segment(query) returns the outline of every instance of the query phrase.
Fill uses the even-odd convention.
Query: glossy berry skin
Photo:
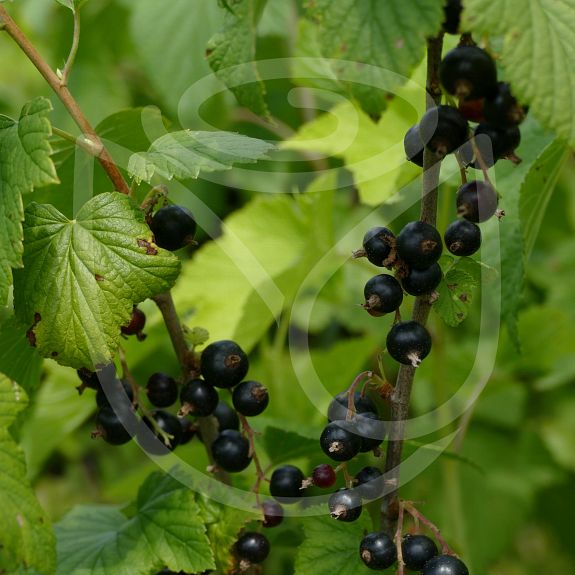
[[[372,500],[379,498],[383,491],[383,474],[378,468],[371,466],[366,466],[359,471],[355,477],[355,482],[360,495],[363,499]]]
[[[458,34],[461,19],[462,7],[461,0],[447,0],[444,5],[444,16],[443,29],[446,33],[453,34]]]
[[[373,532],[367,534],[362,540],[360,544],[360,556],[365,565],[372,570],[384,570],[393,565],[397,560],[397,551],[393,541],[385,532]]]
[[[154,235],[154,241],[157,246],[170,251],[174,251],[182,248],[193,240],[196,230],[196,222],[191,212],[186,207],[175,205],[170,205],[162,208],[155,213],[150,222],[150,228]]]
[[[167,374],[159,372],[156,372],[149,377],[146,388],[146,393],[151,404],[157,407],[163,408],[168,407],[174,404],[178,397],[178,386],[175,380]]]
[[[224,470],[231,473],[239,472],[247,468],[251,462],[249,441],[239,432],[234,430],[225,430],[221,431],[212,445],[212,451],[214,459],[217,465]]]
[[[229,340],[221,340],[213,343],[207,346],[201,355],[201,372],[205,380],[213,386],[221,388],[231,388],[238,384],[243,380],[249,369],[249,362],[246,354],[237,343]]]
[[[314,485],[320,488],[327,488],[332,487],[335,483],[337,478],[336,473],[332,466],[328,464],[320,464],[313,469],[312,476],[313,485]]]
[[[165,455],[170,451],[172,451],[180,444],[183,433],[181,424],[179,419],[166,411],[156,410],[150,414],[161,431],[174,437],[170,439],[164,439],[159,433],[155,433],[154,427],[151,421],[146,417],[143,418],[142,423],[148,430],[154,433],[155,437],[150,438],[148,433],[144,433],[143,426],[138,434],[138,441],[141,447],[147,452],[153,455]]]
[[[395,242],[395,236],[388,228],[382,227],[374,227],[367,231],[363,239],[363,248],[369,261],[373,264],[379,267],[386,267],[386,261],[389,257],[393,246]]]
[[[132,311],[132,315],[130,321],[127,325],[121,327],[121,333],[126,336],[136,335],[139,340],[143,340],[146,336],[142,333],[146,323],[146,317],[144,313],[138,307],[134,306]]]
[[[265,536],[256,532],[247,532],[239,538],[235,545],[235,553],[237,557],[251,564],[258,564],[263,562],[269,554],[270,548],[269,542]]]
[[[301,470],[293,465],[284,465],[274,470],[270,479],[270,493],[278,502],[286,504],[295,503],[303,498],[304,492],[302,488],[302,484],[305,478]]]
[[[284,517],[284,513],[283,508],[277,501],[271,500],[265,500],[262,505],[262,511],[264,518],[262,522],[263,527],[268,528],[272,528],[282,523]]]
[[[352,522],[357,520],[360,516],[362,512],[362,503],[361,498],[357,490],[352,490],[344,488],[337,491],[331,495],[328,501],[329,510],[332,518],[345,522]]]
[[[429,149],[441,159],[446,155],[453,152],[464,144],[468,138],[468,125],[466,120],[459,110],[453,107],[445,105],[440,106],[429,109],[423,116],[420,122],[419,134],[422,142]]]
[[[407,224],[400,233],[397,239],[397,248],[399,256],[409,268],[420,270],[425,270],[437,262],[442,253],[443,247],[441,237],[439,233],[435,227],[422,221],[415,221]]]
[[[520,124],[524,119],[526,114],[526,109],[520,105],[512,94],[510,84],[503,82],[499,82],[495,94],[491,97],[485,100],[484,109],[484,114],[486,122],[496,127],[501,128],[516,126]]]
[[[182,437],[181,435],[180,445],[184,445],[190,442],[194,437],[197,433],[197,428],[193,421],[186,417],[182,417],[184,418],[179,418],[182,430]]]
[[[414,571],[421,571],[426,563],[438,554],[438,550],[434,541],[430,538],[424,535],[406,535],[402,541],[402,552],[403,560],[407,569]]]
[[[490,219],[496,212],[498,204],[498,198],[497,193],[491,184],[483,181],[470,181],[460,187],[456,196],[456,203],[458,215],[471,222],[476,223],[484,222]]]
[[[127,380],[116,380],[110,385],[106,385],[105,391],[103,387],[99,388],[96,394],[96,402],[99,408],[110,406],[123,408],[132,406],[134,399],[133,388]]]
[[[230,429],[239,430],[240,422],[237,414],[225,401],[220,401],[216,407],[212,415],[216,418],[219,431],[222,431],[226,429]]]
[[[128,430],[124,426],[122,422],[112,407],[108,406],[100,409],[97,414],[96,419],[96,426],[98,434],[108,443],[112,445],[121,445],[130,441],[132,437]]]
[[[423,152],[424,146],[420,137],[419,125],[416,124],[407,131],[404,137],[404,149],[407,160],[420,167],[423,167]]]
[[[182,404],[182,410],[180,410],[180,415],[187,414],[191,414],[196,416],[205,417],[211,415],[214,411],[219,402],[219,396],[217,391],[212,385],[201,379],[192,379],[183,386],[180,393],[180,400]]]
[[[347,421],[335,421],[328,424],[324,429],[320,438],[320,445],[324,453],[333,460],[340,462],[350,460],[358,454],[362,445],[362,439],[350,430],[351,426]]]
[[[366,284],[364,288],[364,292],[365,302],[363,306],[369,314],[377,317],[395,311],[400,307],[403,300],[403,291],[400,284],[393,276],[386,274],[381,274],[371,278]]]
[[[465,564],[459,559],[455,557],[447,555],[439,555],[429,560],[425,565],[421,571],[422,575],[469,575],[469,572]]]
[[[256,416],[262,413],[268,405],[269,401],[269,396],[267,388],[258,382],[249,380],[241,383],[234,388],[232,396],[233,405],[237,412],[245,416]]]
[[[333,399],[328,408],[328,419],[330,422],[338,420],[344,420],[348,419],[348,413],[351,415],[348,409],[348,395],[346,391],[340,393]],[[361,397],[361,392],[357,391],[354,394],[354,405],[356,413],[377,412],[377,408],[371,399],[367,396]]]
[[[464,46],[460,45],[448,52],[443,59],[440,66],[440,79],[443,86],[448,93],[462,99],[474,100],[488,96],[494,93],[497,87],[497,72],[495,63],[491,56],[484,50],[476,46]]]
[[[519,147],[521,140],[521,132],[516,126],[504,127],[500,128],[490,124],[484,123],[480,123],[474,131],[475,142],[487,166],[489,167],[494,164],[497,160],[513,154],[517,147]],[[475,165],[477,168],[478,161]]]
[[[355,416],[349,423],[353,432],[361,438],[361,445],[359,451],[363,453],[371,451],[379,446],[382,442],[386,432],[385,425],[379,418],[378,414],[371,412],[367,412]]]
[[[414,367],[418,367],[422,360],[425,359],[431,350],[431,336],[424,326],[415,321],[408,321],[398,323],[393,326],[387,337],[387,350],[393,358],[400,363]]]
[[[402,278],[401,283],[404,290],[410,295],[417,296],[429,294],[435,290],[439,285],[443,276],[441,268],[438,263],[434,263],[428,268],[424,270],[411,269],[406,277]]]
[[[454,221],[446,230],[444,236],[445,245],[450,253],[460,257],[469,256],[477,252],[481,246],[482,239],[481,230],[476,224],[465,219]]]

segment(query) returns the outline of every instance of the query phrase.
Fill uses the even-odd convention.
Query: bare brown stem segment
[[[388,480],[386,484],[395,487],[385,497],[382,506],[383,524],[388,534],[393,535],[396,529],[399,506],[398,495],[401,461],[406,421],[409,415],[409,405],[416,368],[402,364],[399,371],[394,391],[391,397],[391,423],[386,457],[385,469]],[[437,213],[439,176],[441,163],[432,151],[425,148],[424,155],[421,209],[421,220],[432,225],[436,225]],[[441,94],[439,72],[443,43],[443,33],[429,40],[427,48],[427,76],[426,87],[429,97],[426,105],[428,109],[441,104]],[[426,325],[431,307],[429,296],[420,296],[415,300],[412,319],[423,325]]]
[[[129,187],[115,163],[67,87],[47,63],[0,3],[0,29],[6,32],[16,43],[40,73],[61,101],[82,132],[93,154],[99,161],[117,191],[129,195]]]

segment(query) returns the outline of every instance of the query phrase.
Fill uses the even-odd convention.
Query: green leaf
[[[80,0],[54,0],[63,6],[70,9],[73,12],[77,11],[76,10],[76,6],[82,1]]]
[[[319,444],[318,440],[305,437],[295,432],[271,426],[267,426],[263,434],[263,443],[271,464],[275,465],[279,463],[290,461],[303,457],[319,453]]]
[[[118,193],[105,193],[94,197],[82,207],[74,220],[69,220],[50,205],[31,204],[26,210],[24,268],[15,272],[15,307],[17,319],[30,328],[29,336],[43,357],[51,357],[63,365],[68,365],[76,368],[110,362],[120,341],[120,327],[129,321],[133,304],[168,290],[174,285],[180,267],[178,257],[153,245],[151,231],[145,223],[143,214],[128,197]]]
[[[502,0],[495,2],[491,0],[470,0],[465,3],[463,29],[487,36],[503,36],[501,64],[518,100],[530,105],[530,111],[547,127],[552,129],[563,139],[575,145],[575,61],[572,57],[575,47],[575,35],[571,32],[575,27],[575,0],[557,0]]]
[[[370,117],[378,117],[386,105],[386,93],[407,80],[416,64],[423,58],[426,46],[426,39],[439,31],[443,17],[442,3],[435,0],[414,0],[407,3],[402,0],[321,0],[309,0],[307,13],[318,23],[320,44],[324,58],[334,58],[333,68],[337,76],[346,82],[352,95],[360,102],[361,106]]]
[[[129,160],[128,173],[139,182],[144,181],[149,182],[156,173],[166,179],[178,179],[197,178],[201,170],[210,172],[230,169],[234,163],[253,163],[266,157],[266,153],[273,149],[273,145],[261,140],[229,132],[195,132],[188,130],[167,134],[155,141],[147,152],[134,154]]]
[[[0,534],[0,572],[13,573],[26,567],[35,569],[42,573],[53,573],[55,569],[55,541],[49,520],[37,501],[33,490],[27,478],[24,455],[13,439],[8,430],[18,414],[27,406],[28,400],[23,390],[4,376],[0,376],[0,469],[0,523],[2,527]]]
[[[257,33],[256,28],[266,4],[267,0],[234,0],[233,4],[226,12],[224,20],[224,28],[210,39],[206,51],[208,63],[218,77],[235,95],[239,103],[261,116],[268,116],[269,112],[265,100],[265,86],[258,71],[256,61],[256,43]]]
[[[134,575],[146,575],[166,567],[172,571],[199,572],[215,567],[200,508],[194,499],[194,493],[169,476],[161,473],[153,473],[139,490],[134,516],[128,518],[116,507],[94,506],[78,506],[65,516],[56,526],[58,553],[58,575],[105,575],[124,572]]]
[[[0,306],[5,304],[12,279],[11,268],[22,267],[22,223],[24,216],[22,201],[22,194],[30,192],[36,187],[58,182],[55,168],[50,158],[51,150],[49,139],[52,130],[46,115],[52,110],[51,102],[44,98],[38,98],[23,106],[18,122],[0,114]]]

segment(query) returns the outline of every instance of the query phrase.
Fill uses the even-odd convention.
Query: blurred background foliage
[[[407,87],[389,105],[377,125],[324,82],[283,79],[267,82],[267,101],[276,124],[264,126],[215,83],[192,86],[210,72],[204,56],[207,41],[222,25],[222,11],[214,0],[170,0],[170,7],[155,0],[102,0],[83,7],[81,45],[69,85],[86,114],[108,140],[133,151],[148,149],[150,129],[212,127],[285,142],[271,161],[208,178],[170,184],[170,198],[191,208],[201,225],[200,247],[184,254],[183,272],[173,295],[187,325],[207,327],[213,339],[233,338],[252,353],[251,376],[269,386],[270,409],[253,423],[271,446],[270,427],[292,430],[309,439],[298,463],[308,471],[323,458],[317,441],[330,397],[348,386],[359,370],[376,367],[391,318],[374,319],[360,309],[364,282],[376,272],[368,263],[348,258],[370,226],[390,221],[394,230],[417,215],[416,206],[396,218],[420,187],[417,170],[403,162],[402,137],[422,109],[413,109]],[[402,496],[416,501],[479,575],[527,575],[575,572],[575,551],[569,536],[575,504],[575,192],[575,162],[571,154],[560,165],[550,201],[525,268],[525,285],[505,285],[506,275],[499,274],[506,297],[515,290],[518,304],[517,339],[504,325],[498,333],[498,311],[483,306],[478,292],[466,322],[452,329],[434,315],[430,324],[435,343],[433,354],[418,372],[413,399],[413,415],[432,412],[441,431],[417,440],[429,444],[451,433],[462,420],[453,421],[487,373],[486,389],[463,417],[464,427],[448,450],[459,457],[440,457],[404,488]],[[90,439],[95,405],[90,389],[78,397],[76,373],[47,360],[42,365],[20,347],[0,359],[27,380],[32,406],[18,422],[17,433],[26,454],[29,474],[43,506],[55,522],[78,503],[129,502],[155,465],[133,444],[117,448]],[[0,36],[0,112],[16,117],[23,103],[40,94],[54,103],[53,125],[76,133],[72,122],[31,65],[9,40]],[[298,2],[270,0],[258,29],[258,56],[281,59],[294,54],[314,54],[313,30],[298,15]],[[71,36],[71,13],[48,0],[22,0],[9,9],[53,67],[64,65]],[[128,361],[141,385],[153,371],[179,372],[160,315],[150,301],[145,303],[148,339],[143,343],[126,341]],[[302,541],[304,520],[292,519],[270,534],[273,549],[265,573],[292,574],[296,546]],[[56,153],[62,185],[40,190],[25,199],[53,203],[64,212],[73,213],[74,181],[74,154],[65,148]],[[440,229],[452,220],[457,177],[451,164],[441,190]],[[177,452],[187,462],[203,470],[207,463],[202,445],[197,440]],[[162,112],[148,110],[149,130],[142,129],[142,113],[119,110],[155,106]],[[109,184],[96,165],[94,192],[109,191]],[[505,202],[508,166],[494,173]],[[482,313],[493,313],[494,331],[481,332]],[[523,147],[538,145],[536,157],[550,139],[544,134],[533,144],[525,134]],[[508,258],[522,258],[515,246],[507,244],[501,248]],[[337,151],[347,128],[354,130],[345,149]],[[505,220],[483,230],[487,236],[508,225]],[[11,350],[9,329],[2,328],[0,339]],[[533,117],[525,133],[541,133]],[[399,200],[376,207],[400,189]],[[387,375],[392,378],[395,366],[383,359]],[[329,135],[339,128],[345,131],[330,140]],[[381,176],[382,161],[392,167]],[[249,485],[250,478],[239,477],[238,484]],[[464,392],[446,404],[465,384]],[[502,231],[503,242],[514,241]],[[487,345],[477,352],[482,337]],[[421,66],[413,78],[422,78]]]

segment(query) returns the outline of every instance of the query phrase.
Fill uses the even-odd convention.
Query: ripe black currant
[[[233,405],[237,412],[245,416],[256,416],[262,413],[266,408],[269,402],[269,396],[267,388],[260,383],[255,381],[244,381],[234,388],[232,396]]]
[[[439,233],[435,227],[427,223],[420,221],[415,221],[407,224],[400,233],[397,239],[397,248],[399,256],[410,268],[420,270],[425,270],[438,261],[443,249],[441,237]]]
[[[416,124],[407,131],[404,137],[404,149],[407,160],[422,168],[423,166],[423,152],[424,146],[421,139],[419,129],[419,125]]]
[[[361,498],[357,490],[353,490],[344,488],[337,491],[331,495],[328,501],[331,516],[335,519],[345,522],[352,522],[358,519],[362,512],[362,503]]]
[[[370,412],[366,412],[355,416],[352,420],[348,422],[350,429],[361,438],[361,443],[359,451],[363,453],[370,451],[378,447],[382,442],[386,432],[385,424],[381,421],[376,413]]]
[[[420,270],[412,268],[404,278],[402,278],[401,283],[404,290],[409,294],[414,296],[418,296],[431,293],[437,288],[441,281],[442,277],[442,271],[440,266],[437,262],[426,269]]]
[[[281,503],[290,504],[288,503],[295,503],[303,498],[304,492],[302,485],[305,479],[304,475],[300,469],[292,465],[284,465],[274,470],[270,480],[270,492],[273,497]]]
[[[484,106],[484,113],[485,119],[488,123],[500,128],[506,127],[517,126],[524,120],[527,109],[519,104],[513,95],[509,84],[504,82],[499,82],[497,86],[497,91],[491,97],[486,99]]]
[[[186,207],[175,205],[170,205],[162,208],[155,213],[150,222],[150,228],[153,232],[156,245],[167,250],[174,251],[179,249],[190,243],[193,239],[196,231],[196,222],[191,212]]]
[[[258,564],[263,562],[268,556],[270,549],[270,544],[266,537],[262,534],[255,532],[247,532],[239,538],[235,545],[235,552],[238,558],[244,560],[250,564]]]
[[[481,230],[476,224],[465,219],[461,219],[453,222],[446,230],[444,236],[445,245],[450,252],[457,256],[470,256],[479,250],[482,240]]]
[[[431,336],[425,327],[415,321],[408,321],[398,323],[393,326],[387,337],[387,350],[394,359],[400,363],[407,365],[418,367],[422,361],[428,355],[431,350]]]
[[[491,56],[484,50],[476,46],[470,45],[460,45],[447,53],[440,64],[440,79],[446,91],[450,94],[462,99],[474,100],[488,96],[494,93],[497,86],[497,72],[495,63]]]
[[[240,422],[237,414],[225,401],[220,401],[216,407],[212,415],[215,417],[218,423],[218,428],[220,432],[226,429],[230,429],[239,430]]]
[[[382,227],[374,227],[366,232],[363,239],[363,247],[366,256],[371,263],[380,267],[388,267],[390,254],[395,243],[395,236],[388,228]]]
[[[360,544],[360,556],[365,565],[369,568],[375,570],[383,570],[393,565],[397,560],[397,551],[393,541],[385,532],[373,532],[365,535]]]
[[[130,321],[127,325],[121,327],[121,333],[126,336],[136,335],[136,336],[139,341],[143,341],[146,337],[146,336],[143,332],[146,322],[146,317],[144,313],[138,307],[134,306],[132,311],[132,315]]]
[[[76,371],[81,381],[81,385],[77,389],[80,394],[87,388],[97,390],[101,387],[98,373],[91,371],[86,368],[82,368]]]
[[[178,397],[178,387],[176,381],[171,377],[164,373],[158,372],[152,374],[147,381],[146,392],[149,400],[152,405],[163,408],[168,407],[174,404]]]
[[[365,302],[363,306],[371,316],[379,316],[396,311],[400,307],[403,300],[403,291],[400,284],[393,276],[386,274],[381,274],[371,278],[366,284],[364,288],[364,292]]]
[[[153,455],[166,455],[168,451],[172,451],[180,444],[183,432],[181,424],[178,418],[168,412],[160,410],[156,410],[150,414],[157,428],[170,437],[165,437],[161,435],[160,431],[156,431],[154,424],[147,416],[143,418],[141,427],[138,434],[138,442],[145,451]],[[150,437],[146,430],[152,431],[155,437]]]
[[[402,541],[402,552],[403,560],[407,569],[414,571],[420,571],[428,561],[438,554],[438,550],[434,541],[430,538],[424,535],[406,535]]]
[[[129,407],[133,404],[134,398],[133,390],[131,384],[126,380],[114,380],[104,387],[99,388],[96,394],[96,402],[99,408],[110,406]]]
[[[182,406],[177,415],[184,416],[190,414],[197,416],[203,417],[211,415],[214,411],[219,401],[219,396],[217,390],[209,383],[201,379],[192,379],[183,386],[180,393],[180,399]]]
[[[458,190],[456,198],[457,211],[458,215],[473,223],[477,223],[484,222],[491,218],[496,212],[498,204],[498,197],[497,193],[491,184],[487,182],[474,180],[463,184]]]
[[[384,485],[382,472],[377,468],[372,466],[366,466],[359,471],[355,477],[355,482],[360,495],[363,499],[372,500],[379,498],[382,494]]]
[[[127,430],[117,414],[112,407],[106,406],[99,410],[96,417],[96,427],[97,431],[93,436],[100,436],[108,443],[112,445],[121,445],[127,443],[132,439],[132,434]]]
[[[361,438],[350,430],[351,424],[345,421],[335,421],[328,424],[324,429],[320,438],[320,444],[322,449],[327,456],[336,461],[349,461],[359,453],[362,443]]]
[[[328,419],[330,422],[338,420],[345,420],[352,416],[352,415],[348,409],[348,392],[345,391],[340,393],[333,399],[328,408]],[[361,397],[361,392],[357,391],[354,394],[354,399],[353,401],[356,413],[377,412],[377,408],[371,399],[366,396]]]
[[[447,555],[439,555],[429,560],[424,566],[422,572],[421,570],[422,575],[469,575],[469,572],[465,564],[459,559],[453,556]]]
[[[263,527],[272,528],[282,523],[284,516],[284,512],[283,508],[277,501],[271,500],[265,500],[262,505],[262,512],[264,518],[262,522]]]
[[[331,487],[335,484],[336,480],[336,473],[332,466],[328,464],[320,464],[313,469],[312,476],[312,481],[315,486],[322,488],[327,488]]]
[[[185,417],[183,418],[179,418],[182,429],[182,437],[181,435],[180,445],[184,445],[190,442],[197,433],[197,427],[195,423],[190,419]]]
[[[223,388],[230,388],[241,382],[244,378],[248,371],[249,363],[247,356],[238,344],[229,340],[221,340],[213,343],[207,346],[201,355],[201,371],[203,376],[206,381],[216,387]]]
[[[514,126],[499,128],[490,124],[482,123],[477,126],[474,131],[474,136],[477,147],[488,168],[492,165],[499,159],[513,155],[515,150],[519,147],[521,140],[521,133],[518,127]],[[478,162],[475,162],[474,167],[477,167]]]
[[[241,433],[235,430],[225,430],[221,431],[212,445],[212,451],[214,459],[217,465],[227,472],[239,472],[247,468],[251,461],[249,441],[243,437]]]
[[[419,132],[421,140],[425,145],[429,149],[440,158],[448,154],[453,152],[464,144],[468,137],[468,125],[466,120],[457,108],[445,105],[441,105],[437,107],[429,109],[423,116],[420,122]]]
[[[461,22],[462,5],[461,0],[447,0],[444,5],[444,15],[443,30],[447,33],[452,34],[456,34],[459,32],[460,20]]]

